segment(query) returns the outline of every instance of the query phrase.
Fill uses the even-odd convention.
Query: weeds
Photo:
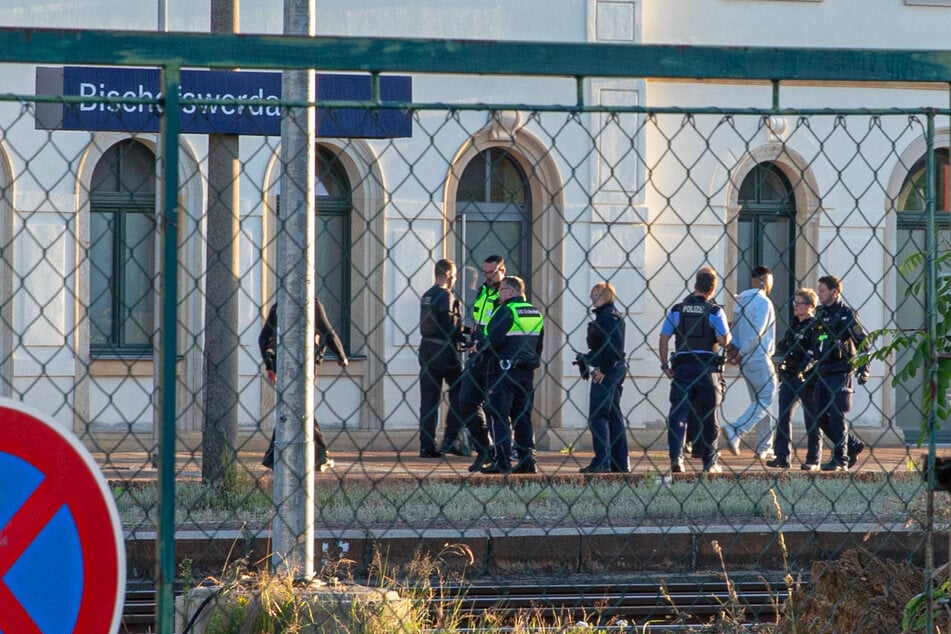
[[[776,615],[784,614],[788,622],[790,634],[797,634],[797,626],[798,622],[796,606],[802,586],[801,579],[794,580],[789,562],[788,553],[784,533],[779,529],[778,538],[783,559],[784,581],[787,593],[787,598],[782,608],[778,604],[778,599],[773,598]],[[775,491],[771,489],[770,491],[777,520],[781,526],[784,520],[782,509]]]
[[[664,581],[660,583],[660,593],[675,611],[675,618],[631,623],[619,616],[603,621],[600,615],[607,605],[568,609],[542,605],[519,610],[500,604],[472,614],[464,596],[456,593],[456,588],[465,585],[467,572],[475,562],[473,551],[464,544],[444,544],[436,554],[418,548],[411,560],[403,565],[390,561],[388,552],[376,551],[372,558],[368,586],[344,586],[333,584],[319,588],[294,580],[292,576],[248,572],[244,561],[228,568],[221,579],[205,580],[218,586],[203,633],[208,634],[269,634],[279,632],[320,632],[324,634],[418,634],[422,632],[484,634],[527,634],[541,631],[562,634],[632,634],[661,631],[712,634],[768,633],[776,630],[777,624],[749,624],[745,614],[747,609],[730,576],[725,556],[716,540],[711,544],[718,556],[728,591],[719,611],[708,623],[699,624],[690,613],[680,612]],[[787,570],[786,584],[791,600],[797,587]],[[324,566],[320,576],[324,578],[338,570],[337,566]],[[657,630],[662,624],[670,630]]]
[[[235,565],[222,579],[208,578],[203,585],[214,585],[216,590],[210,603],[210,611],[200,631],[206,634],[265,634],[303,632],[321,632],[327,634],[391,634],[398,631],[407,634],[414,634],[419,631],[418,620],[401,600],[392,591],[347,587],[295,580],[292,573],[278,574],[263,572],[250,573],[243,565]]]
[[[746,608],[741,602],[728,572],[722,550],[718,542],[714,539],[711,543],[719,559],[727,589],[727,600],[722,604],[722,608],[716,619],[715,626],[721,628],[717,631],[741,633],[746,631],[744,625]]]

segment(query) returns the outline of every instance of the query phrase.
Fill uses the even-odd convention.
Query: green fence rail
[[[935,495],[937,451],[944,439],[945,341],[939,336],[950,199],[951,57],[947,52],[695,47],[0,29],[2,71],[37,86],[0,99],[0,287],[10,291],[0,305],[0,382],[5,393],[42,407],[71,428],[95,454],[116,491],[133,573],[155,581],[158,631],[174,631],[176,589],[212,577],[226,588],[213,603],[221,628],[231,608],[243,619],[261,618],[263,591],[238,587],[245,570],[398,588],[410,603],[396,620],[362,628],[405,632],[537,626],[552,619],[505,612],[505,598],[487,618],[427,608],[442,587],[480,581],[505,589],[541,577],[540,602],[553,601],[555,579],[578,588],[634,576],[658,585],[658,604],[637,623],[737,631],[753,619],[731,595],[711,621],[664,611],[666,583],[765,576],[784,597],[761,631],[894,631],[912,594],[931,591],[947,518]],[[848,419],[862,444],[848,473],[808,472],[802,414],[795,414],[791,470],[770,468],[751,430],[734,453],[720,441],[719,474],[688,458],[683,474],[673,471],[667,433],[670,381],[659,370],[658,341],[667,311],[690,291],[699,267],[714,266],[722,283],[714,296],[731,320],[756,265],[773,268],[777,341],[792,321],[795,292],[833,273],[879,348],[907,334],[922,334],[922,350],[897,349],[872,361],[869,382],[855,387]],[[492,253],[528,283],[527,298],[545,315],[544,348],[534,378],[537,473],[496,475],[468,471],[477,439],[465,432],[440,460],[419,455],[419,302],[441,257],[458,263],[456,290],[468,314]],[[579,473],[593,458],[588,420],[590,386],[571,363],[585,349],[591,287],[602,280],[615,285],[627,337],[621,406],[630,472]],[[235,68],[281,73],[317,68],[317,99],[183,94],[186,74]],[[207,316],[217,316],[208,275],[217,256],[235,276],[223,302],[233,302],[230,414],[208,406],[216,339],[206,335]],[[41,82],[38,66],[82,76],[92,68],[160,70],[158,90],[70,95]],[[283,123],[279,133],[250,116],[232,137],[224,181],[210,175],[214,143],[201,126],[221,114],[267,110]],[[236,182],[235,227],[227,257],[211,246],[209,212]],[[309,308],[314,295],[324,303],[345,354],[331,349],[312,377],[315,319]],[[273,303],[281,304],[275,388],[261,369],[258,334]],[[735,422],[750,400],[741,370],[727,367],[721,422]],[[625,612],[605,597],[587,611],[591,620],[620,632]],[[689,104],[652,104],[649,88],[697,86]],[[337,464],[325,471],[313,450],[315,416]],[[330,77],[358,76],[364,97],[332,92]],[[273,432],[278,456],[273,473],[259,463]],[[82,126],[88,111],[110,114],[108,128]],[[411,96],[387,92],[395,79],[412,87]],[[316,111],[316,138],[301,122]],[[921,625],[936,631],[931,602]],[[220,446],[202,442],[222,432]]]

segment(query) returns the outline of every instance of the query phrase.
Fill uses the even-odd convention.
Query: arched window
[[[927,215],[926,202],[926,157],[921,157],[909,170],[897,199],[895,276],[897,281],[894,322],[898,327],[913,331],[925,328],[925,299],[922,293],[908,293],[909,289],[921,280],[923,273],[921,268],[911,271],[902,270],[901,265],[910,255],[925,252]],[[923,376],[920,372],[914,379],[900,382],[895,389],[895,424],[904,430],[907,443],[915,442],[920,432],[923,415]],[[951,236],[949,218],[951,207],[951,171],[948,148],[935,149],[935,225],[940,249],[951,249]],[[896,358],[896,367],[903,367],[910,357],[910,351],[901,351]],[[939,442],[950,442],[949,430],[943,427],[939,432]]]
[[[783,333],[791,315],[791,302],[794,291],[795,251],[795,223],[796,205],[794,192],[788,179],[778,166],[771,162],[758,163],[744,178],[739,191],[738,202],[741,206],[738,221],[737,241],[738,255],[735,283],[737,292],[748,289],[752,271],[756,266],[765,265],[774,272],[774,286],[771,296],[775,304],[781,307],[777,312],[777,333]]]
[[[327,148],[318,145],[316,153],[315,195],[316,215],[316,293],[327,312],[328,318],[341,339],[345,350],[351,354],[351,240],[352,190],[339,156]],[[277,216],[281,214],[280,193],[277,198]]]
[[[155,250],[155,196],[156,186],[154,153],[142,143],[126,139],[110,147],[102,156],[93,172],[90,193],[89,300],[90,350],[96,356],[150,356],[152,352],[152,336],[155,326],[154,304]]]
[[[486,257],[495,254],[505,257],[507,274],[521,276],[529,285],[531,274],[531,195],[526,175],[515,158],[505,148],[492,148],[482,152],[466,165],[459,182],[456,196],[458,259],[462,263],[460,281],[463,285],[466,305],[471,306],[475,298],[475,292],[482,283],[481,266]]]
[[[317,153],[317,175],[315,182],[317,216],[316,239],[316,266],[317,294],[327,311],[328,317],[341,338],[345,350],[349,353],[351,349],[351,234],[352,201],[351,186],[338,156],[327,148],[319,147]]]
[[[904,224],[914,221],[914,213],[923,215],[926,211],[926,157],[921,157],[910,169],[898,197],[897,208],[902,214],[900,221]],[[949,154],[947,149],[936,149],[935,154],[936,182],[935,200],[936,210],[948,212],[951,198],[951,182],[949,160]]]

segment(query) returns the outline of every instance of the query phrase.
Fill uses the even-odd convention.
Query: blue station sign
[[[143,101],[162,99],[160,69],[150,68],[97,67],[37,67],[36,72],[36,94],[91,98],[88,102],[43,102],[37,104],[35,125],[38,129],[129,132],[158,132],[160,128],[161,106]],[[277,72],[182,70],[180,80],[180,99],[202,100],[210,103],[184,104],[181,110],[181,128],[183,133],[207,134],[211,133],[274,136],[280,136],[282,74]],[[410,112],[397,108],[341,108],[317,108],[317,135],[325,137],[367,138],[408,137],[412,135],[412,118]],[[371,76],[316,73],[317,101],[370,101],[372,97]],[[412,99],[412,84],[409,76],[381,76],[380,81],[380,99],[384,102],[409,103]],[[103,101],[104,98],[138,100],[143,102],[120,103]]]

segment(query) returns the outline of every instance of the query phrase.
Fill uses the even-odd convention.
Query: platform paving
[[[923,561],[927,539],[921,526],[913,523],[883,525],[875,521],[846,523],[830,520],[805,524],[792,517],[778,528],[766,522],[731,525],[728,521],[700,525],[695,522],[631,526],[572,526],[569,518],[555,529],[528,525],[509,528],[492,527],[394,529],[327,529],[315,527],[315,553],[352,560],[354,573],[365,573],[376,554],[383,554],[396,569],[409,565],[421,550],[436,556],[449,544],[464,544],[473,556],[448,560],[444,567],[474,578],[531,576],[536,574],[587,575],[676,572],[681,575],[713,570],[723,565],[713,545],[718,543],[733,570],[772,570],[786,566],[804,572],[816,561],[837,557],[844,549],[861,546],[889,559]],[[348,482],[373,482],[388,486],[434,479],[482,484],[503,477],[468,473],[471,458],[456,456],[433,459],[420,458],[416,452],[334,451],[335,469],[315,475],[317,486],[346,487]],[[768,468],[750,452],[722,455],[723,473],[708,477],[742,480],[768,477],[885,479],[888,474],[907,476],[921,468],[927,451],[921,448],[886,447],[866,449],[852,474],[802,472],[797,461],[788,472]],[[253,562],[267,562],[270,545],[270,531],[217,530],[213,531],[180,531],[176,536],[176,557],[192,559],[197,569],[220,571],[224,562],[243,555]],[[666,451],[631,452],[631,474],[586,475],[578,472],[592,458],[592,452],[538,452],[539,474],[503,476],[514,481],[581,481],[595,478],[632,480],[670,474]],[[105,476],[113,482],[148,481],[158,474],[144,454],[113,454],[104,464]],[[129,572],[145,574],[155,566],[155,534],[143,530],[126,536]],[[178,481],[200,480],[200,455],[180,453],[177,457]],[[267,487],[272,472],[260,466],[258,453],[241,454],[242,464]],[[948,539],[942,532],[933,541],[936,562],[946,560]],[[700,461],[688,460],[687,471],[676,478],[702,478]],[[947,448],[938,448],[937,455],[951,453]],[[782,532],[786,553],[778,537]]]
[[[436,459],[420,458],[417,451],[334,451],[331,447],[331,455],[335,463],[334,469],[316,475],[318,479],[355,478],[377,481],[408,478],[481,479],[502,477],[469,473],[468,468],[472,461],[471,457],[449,455]],[[512,475],[506,477],[543,479],[630,478],[669,474],[670,465],[666,450],[649,450],[630,453],[631,474],[580,474],[578,470],[589,464],[594,454],[590,451],[563,452],[541,451],[537,453],[538,471],[537,475]],[[889,447],[868,447],[860,456],[852,474],[906,473],[921,469],[926,461],[927,447]],[[108,481],[151,480],[157,477],[157,470],[145,452],[123,452],[106,455],[93,453]],[[736,457],[728,450],[721,450],[720,463],[725,477],[760,477],[771,475],[841,477],[848,474],[807,473],[800,470],[800,461],[793,458],[791,470],[786,471],[769,468],[748,449]],[[195,452],[179,452],[176,457],[176,473],[179,480],[192,480],[201,478],[201,455]],[[251,475],[266,477],[272,472],[260,465],[260,454],[243,451],[238,458]],[[688,459],[685,463],[687,472],[677,477],[696,477],[703,470],[700,460]],[[951,447],[937,447],[936,455],[951,455]]]

